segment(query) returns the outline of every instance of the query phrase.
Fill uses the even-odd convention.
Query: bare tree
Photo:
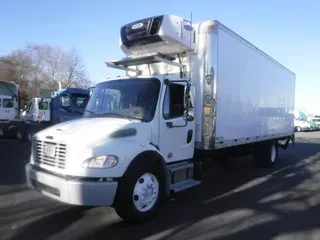
[[[16,50],[18,51],[13,51],[10,55],[6,56],[0,58],[1,63],[0,72],[0,79],[4,81],[12,81],[16,83],[20,86],[19,91],[20,98],[22,102],[24,102],[31,97],[32,93],[32,89],[30,83],[31,78],[30,77],[32,66],[32,61],[26,53],[21,50]]]
[[[8,66],[10,66],[11,67],[7,67],[7,72],[3,71],[1,71],[3,75],[4,74],[10,75],[10,81],[13,81],[19,84],[22,82],[30,81],[31,79],[32,60],[29,55],[25,52],[21,50],[15,50],[17,51],[13,51],[10,55],[2,57],[1,58],[0,60]]]
[[[65,60],[65,66],[64,73],[65,75],[64,80],[62,83],[64,87],[87,87],[89,81],[86,75],[86,70],[85,72],[83,60],[80,55],[77,51],[76,49],[72,49],[72,50],[66,53]]]
[[[31,97],[36,95],[39,89],[44,88],[53,89],[51,90],[57,89],[57,81],[61,82],[63,88],[72,87],[77,87],[88,88],[91,82],[88,77],[85,69],[83,60],[76,49],[72,49],[69,51],[64,51],[60,48],[44,44],[28,44],[25,48],[13,51],[12,53],[7,56],[0,58],[0,60],[6,64],[8,64],[12,67],[10,71],[6,70],[6,75],[18,84],[24,83],[24,86],[28,85],[29,96]],[[3,70],[0,69],[0,76],[5,74]]]

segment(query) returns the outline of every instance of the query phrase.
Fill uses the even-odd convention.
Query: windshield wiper
[[[84,113],[87,112],[91,114],[88,116],[86,116],[91,118],[96,116],[97,114],[94,112],[90,110],[85,109],[84,112]]]
[[[91,114],[95,115],[95,113],[93,111],[85,109],[85,112],[89,112]]]
[[[133,119],[127,116],[123,115],[119,113],[113,112],[104,112],[106,113],[102,113],[98,115],[108,116],[112,116],[119,117],[132,121],[133,121]]]

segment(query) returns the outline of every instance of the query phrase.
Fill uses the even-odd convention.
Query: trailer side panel
[[[237,35],[227,28],[218,23],[218,50],[216,102],[216,117],[215,148],[220,148],[287,136],[293,135],[294,121],[293,113],[295,105],[295,75],[286,68],[248,42]]]

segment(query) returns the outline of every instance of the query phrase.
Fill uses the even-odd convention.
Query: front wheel
[[[128,222],[143,222],[148,220],[152,218],[158,209],[163,197],[164,180],[163,175],[160,169],[145,162],[146,165],[139,166],[137,165],[131,169],[129,169],[129,172],[120,180],[116,197],[114,207],[118,215],[124,220]]]

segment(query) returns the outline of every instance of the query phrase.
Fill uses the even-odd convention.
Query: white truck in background
[[[12,120],[19,119],[19,97],[18,99],[19,93],[19,88],[17,84],[13,82],[0,81],[0,121],[7,121]]]
[[[318,131],[320,128],[320,115],[318,114],[313,114],[311,117],[311,119],[316,125]]]
[[[0,81],[0,139],[5,133],[4,129],[8,122],[17,120],[20,118],[19,103],[19,87],[16,83],[12,82],[4,81]]]
[[[46,98],[34,97],[36,98],[32,98],[28,104],[26,110],[25,108],[25,112],[21,118],[24,120],[28,121],[37,122],[49,122],[50,120],[50,106],[51,98]]]
[[[128,77],[111,79],[96,85],[91,96],[83,118],[66,122],[53,126],[35,134],[32,141],[32,150],[30,161],[26,166],[26,173],[28,185],[49,197],[68,204],[87,206],[113,206],[120,217],[127,221],[146,221],[154,215],[161,203],[171,194],[200,185],[204,157],[215,159],[252,155],[255,161],[262,166],[272,166],[276,163],[279,147],[287,148],[290,141],[294,139],[295,74],[247,41],[217,21],[206,21],[199,24],[192,24],[178,16],[163,15],[139,20],[121,27],[121,48],[127,57],[120,60],[105,63],[110,67],[125,70]]]

